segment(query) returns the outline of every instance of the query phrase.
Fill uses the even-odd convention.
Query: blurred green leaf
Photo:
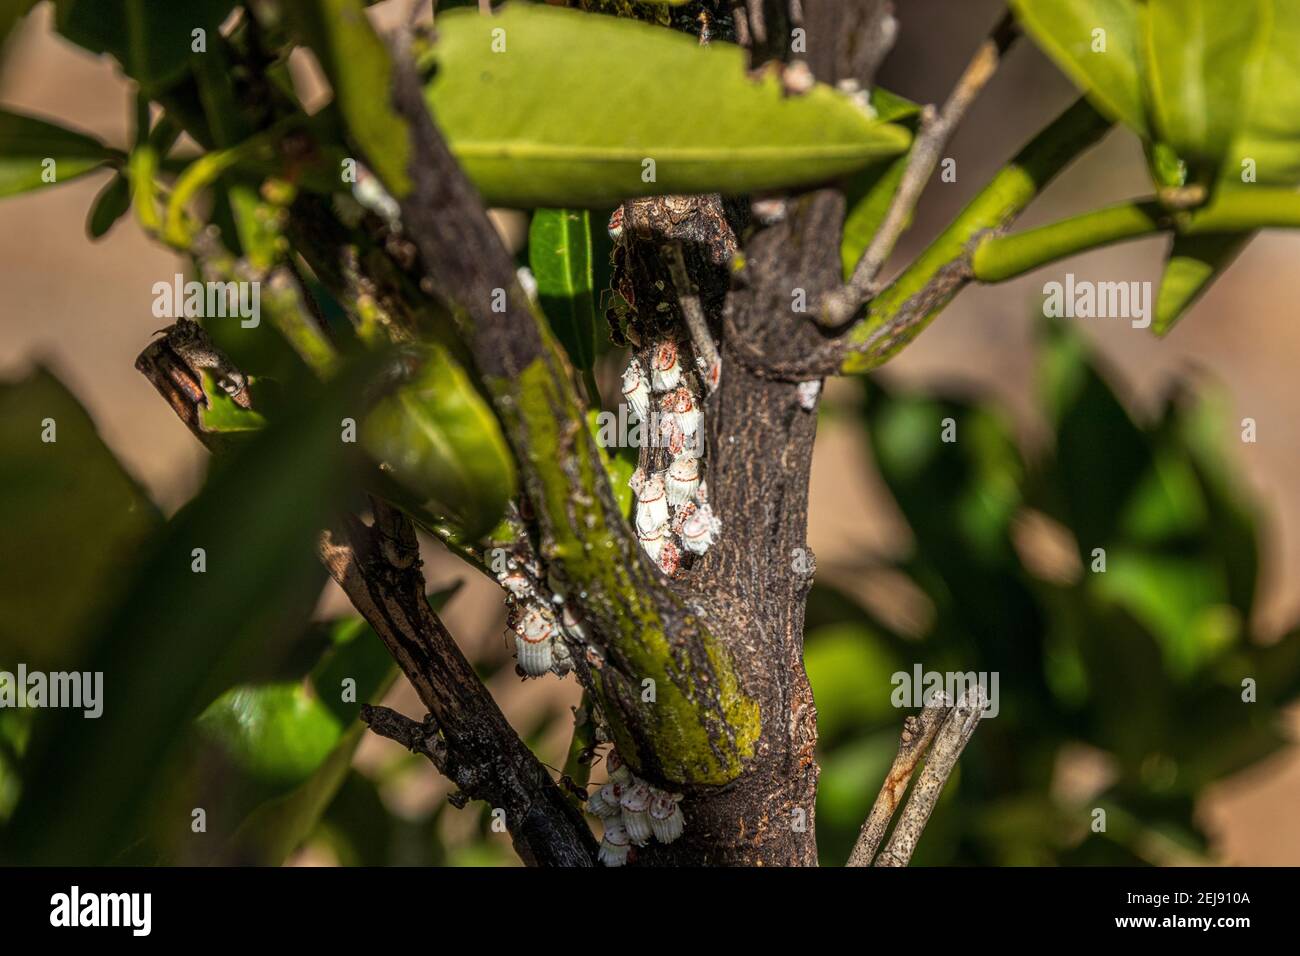
[[[6,569],[0,581],[0,662],[50,669],[73,664],[97,616],[124,586],[123,574],[162,519],[144,491],[116,460],[78,400],[48,371],[41,368],[22,381],[0,385],[0,528],[0,565]],[[43,442],[43,433],[57,440]]]
[[[1235,5],[1231,15],[1226,15],[1221,0],[1148,0],[1146,11],[1146,40],[1153,119],[1158,139],[1170,145],[1178,155],[1187,160],[1199,159],[1216,168],[1243,120],[1242,96],[1248,58],[1259,55],[1254,47],[1264,13],[1263,4],[1250,0]]]
[[[883,222],[906,169],[910,153],[904,153],[890,162],[870,166],[856,174],[849,182],[845,191],[847,213],[842,234],[841,251],[845,280],[850,277],[857,263]],[[871,102],[880,121],[901,124],[914,134],[920,112],[917,104],[877,87],[873,90]],[[912,218],[909,210],[907,222]]]
[[[1247,18],[1249,8],[1256,8],[1258,29],[1254,47],[1244,66],[1246,80],[1243,86],[1243,100],[1237,108],[1244,114],[1236,139],[1225,157],[1223,175],[1225,180],[1243,178],[1243,162],[1250,160],[1258,182],[1279,185],[1300,184],[1300,56],[1300,0],[1252,0],[1230,17],[1218,16],[1216,26],[1226,19]]]
[[[587,210],[539,209],[533,214],[529,230],[528,249],[530,268],[537,283],[538,297],[544,313],[576,369],[584,373],[591,370],[594,360],[595,315],[594,311],[591,224]]]
[[[419,355],[420,366],[411,380],[399,385],[376,403],[361,425],[361,442],[368,452],[416,501],[423,511],[440,521],[449,520],[460,528],[467,539],[476,540],[496,526],[515,490],[516,477],[513,459],[496,418],[464,370],[441,345],[429,345]]]
[[[317,601],[325,576],[315,553],[316,537],[352,489],[346,444],[340,441],[340,420],[361,414],[361,386],[373,369],[357,364],[319,393],[304,395],[298,407],[241,448],[225,468],[216,471],[197,498],[168,523],[130,579],[120,606],[97,622],[90,649],[77,668],[104,674],[103,716],[88,721],[76,710],[42,712],[29,753],[22,800],[6,835],[4,852],[17,861],[94,863],[125,859],[148,850],[136,842],[145,824],[178,832],[190,827],[189,815],[148,815],[150,803],[167,798],[161,786],[184,741],[191,720],[224,689],[270,665],[283,654],[284,635],[299,633]],[[203,548],[204,571],[198,572],[196,548]]]
[[[125,215],[131,208],[130,180],[121,173],[116,173],[103,188],[97,196],[88,215],[86,227],[88,236],[93,239],[99,239],[106,235],[121,217]]]
[[[818,730],[819,740],[824,744],[831,743],[848,731],[888,720],[901,713],[891,705],[891,677],[899,668],[899,662],[870,630],[850,623],[827,626],[807,633],[805,641],[804,663],[819,711]]]
[[[349,132],[388,191],[400,199],[410,188],[407,168],[411,151],[406,126],[390,106],[392,91],[392,65],[388,51],[368,20],[362,0],[296,0],[284,6],[284,12],[306,45],[312,50],[329,80],[334,92],[334,104],[344,118]]]
[[[152,0],[56,0],[57,29],[64,37],[96,53],[109,53],[117,59],[126,73],[148,91],[155,92],[164,88],[182,73],[190,57],[207,55],[191,51],[195,42],[194,30],[204,30],[204,43],[209,50],[219,41],[218,27],[236,5],[235,0],[170,0],[165,4]]]
[[[197,719],[200,741],[216,750],[233,768],[221,775],[220,794],[209,791],[198,798],[206,805],[223,805],[222,819],[209,819],[209,829],[219,846],[217,860],[278,866],[311,833],[350,771],[351,761],[366,729],[359,721],[360,705],[379,701],[397,677],[397,668],[378,636],[359,618],[346,618],[311,629],[326,632],[326,648],[307,675],[291,680],[234,686],[219,698]],[[430,606],[439,611],[460,585],[429,596]],[[201,781],[211,777],[202,773],[204,763],[212,764],[211,753],[197,759],[189,772]]]
[[[0,198],[72,180],[121,157],[117,151],[111,149],[93,137],[64,128],[37,118],[6,110],[0,110]]]
[[[438,38],[424,67],[436,70],[427,87],[428,100],[457,157],[489,205],[607,208],[630,196],[669,193],[746,192],[806,185],[835,179],[906,150],[910,137],[903,128],[871,120],[845,96],[821,84],[803,96],[787,96],[771,72],[757,79],[747,77],[742,49],[718,42],[703,48],[692,38],[636,22],[539,5],[511,5],[490,19],[469,11],[453,11],[439,18]]]

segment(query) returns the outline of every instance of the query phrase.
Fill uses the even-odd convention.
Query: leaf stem
[[[1300,193],[1284,188],[1257,187],[1221,193],[1205,206],[1186,212],[1171,211],[1154,198],[1137,199],[1007,236],[988,236],[978,243],[971,258],[974,279],[989,284],[1004,281],[1065,257],[1118,242],[1153,235],[1163,231],[1175,231],[1183,235],[1196,235],[1251,232],[1265,228],[1300,228]]]

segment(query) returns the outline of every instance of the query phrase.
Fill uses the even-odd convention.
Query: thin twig
[[[374,733],[399,743],[412,753],[425,756],[441,772],[446,773],[447,757],[447,746],[431,714],[426,715],[423,722],[414,720],[385,706],[362,704],[360,718]]]
[[[702,377],[708,393],[713,392],[719,384],[721,371],[721,359],[708,326],[699,297],[693,289],[680,244],[675,241],[662,246],[662,253],[669,269],[681,310],[690,334],[695,355],[703,364]]]
[[[898,752],[855,844],[846,865],[850,867],[863,867],[870,866],[915,769],[952,707],[949,698],[942,698],[937,702],[925,707],[919,715],[910,716],[906,719],[900,739]]]
[[[996,71],[1002,56],[1019,33],[1009,12],[1002,19],[989,37],[982,43],[955,86],[941,112],[936,113],[931,105],[926,107],[901,183],[882,224],[860,259],[848,284],[828,297],[816,317],[818,322],[827,327],[836,327],[848,322],[862,305],[878,291],[877,278],[906,227],[920,194],[929,180],[951,135],[969,107]]]
[[[904,808],[888,844],[873,865],[880,867],[902,867],[908,864],[933,809],[952,770],[983,716],[988,702],[981,687],[977,686],[967,691],[950,712],[935,738],[923,771]]]

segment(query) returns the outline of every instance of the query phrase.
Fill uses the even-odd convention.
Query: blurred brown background
[[[159,323],[150,313],[151,284],[182,268],[168,252],[147,240],[128,216],[98,245],[85,238],[84,216],[108,175],[100,173],[57,188],[0,202],[0,375],[12,379],[37,361],[51,365],[88,407],[109,445],[169,513],[194,493],[204,474],[206,455],[131,365]],[[1258,636],[1269,641],[1300,616],[1300,488],[1289,475],[1300,455],[1300,379],[1291,368],[1300,352],[1300,324],[1291,316],[1300,293],[1300,235],[1272,233],[1255,240],[1230,271],[1163,342],[1118,322],[1085,326],[1137,409],[1149,407],[1177,375],[1207,374],[1226,386],[1237,406],[1229,431],[1246,415],[1258,422],[1258,443],[1229,449],[1268,513]],[[1045,277],[1039,273],[998,287],[969,289],[881,375],[908,384],[961,381],[1003,400],[1028,437],[1038,430],[1031,401],[1031,320]],[[907,255],[946,223],[1014,150],[1072,99],[1074,90],[1029,43],[1020,43],[966,119],[947,153],[958,160],[957,182],[931,185],[902,254]],[[0,81],[0,104],[58,120],[125,146],[131,103],[127,85],[113,67],[51,36],[43,9],[14,36]],[[825,574],[874,555],[898,555],[908,548],[908,532],[882,488],[860,472],[867,449],[859,431],[832,418],[821,426],[813,474],[810,543]],[[1219,859],[1238,864],[1300,864],[1300,746],[1219,788],[1201,807]],[[900,9],[901,37],[880,81],[916,101],[940,101],[1002,5],[992,0],[907,0]],[[1120,130],[1064,174],[1022,220],[1032,225],[1150,190],[1137,140]],[[497,588],[436,549],[427,550],[431,585],[467,579],[444,617],[471,659],[504,659],[503,612]],[[506,668],[490,688],[515,726],[528,734],[548,712],[565,710],[579,699],[574,681],[519,682]],[[1095,253],[1045,271],[1093,279],[1157,280],[1163,244],[1153,239]],[[423,766],[384,787],[384,796],[400,815],[418,818],[445,795],[445,783]],[[371,737],[358,758],[366,772],[380,774],[393,763],[395,745]],[[568,741],[564,721],[542,742],[543,760],[559,767]],[[444,840],[454,845],[460,825],[467,840],[474,820],[455,811],[443,814]],[[389,703],[418,715],[416,697],[403,686]],[[323,596],[321,614],[340,613],[347,605],[336,591]]]

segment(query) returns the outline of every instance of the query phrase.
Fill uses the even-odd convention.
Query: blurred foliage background
[[[1281,753],[1300,681],[1294,613],[1300,498],[1289,475],[1300,446],[1289,308],[1295,237],[1262,237],[1167,341],[1119,327],[1090,326],[1082,337],[1036,328],[1029,313],[1042,279],[971,291],[879,377],[829,385],[814,473],[810,538],[822,569],[809,605],[807,662],[819,706],[823,773],[817,819],[824,864],[841,863],[893,755],[902,714],[889,703],[892,673],[912,669],[1000,672],[1001,713],[978,731],[918,849],[917,863],[1177,863],[1224,859],[1295,863],[1300,857],[1295,746]],[[173,637],[165,648],[130,642],[130,618],[106,618],[177,544],[163,518],[219,528],[222,496],[236,493],[130,363],[159,323],[149,315],[150,284],[177,264],[127,221],[93,248],[84,236],[84,214],[107,175],[0,205],[0,363],[6,383],[0,391],[0,666],[87,667],[86,639],[104,630],[122,637],[121,654],[166,657],[158,673],[185,673],[206,701],[197,722],[160,710],[140,716],[170,753],[154,794],[140,786],[81,820],[53,802],[0,831],[0,860],[48,842],[119,860],[102,826],[141,827],[125,858],[472,865],[517,862],[481,805],[457,808],[426,761],[358,731],[356,708],[370,698],[419,714],[414,696],[318,570],[303,534],[312,514],[260,540],[256,521],[230,529],[230,540],[265,554],[260,566],[233,570],[250,596],[271,567],[307,570],[270,616],[249,615],[252,599],[220,619],[179,591]],[[441,550],[426,547],[434,600],[512,722],[549,764],[563,764],[578,696],[573,680],[520,683],[513,673],[496,587],[473,577]],[[954,142],[958,182],[927,194],[902,255],[943,225],[1014,147],[1073,96],[1068,83],[1026,43],[1017,48]],[[38,17],[15,39],[0,84],[2,102],[63,117],[118,144],[127,140],[128,88],[107,66],[55,39]],[[918,0],[901,5],[900,45],[881,82],[919,101],[941,100],[997,3]],[[1063,177],[1025,219],[1028,226],[1091,206],[1097,191],[1140,191],[1147,175],[1139,146],[1115,136]],[[19,754],[41,752],[30,711],[0,711],[0,821],[16,812]],[[1069,264],[1080,278],[1154,279],[1162,256],[1155,244],[1138,244]],[[34,416],[58,417],[61,455],[33,460],[30,433],[4,425]],[[271,651],[252,669],[217,651],[231,630]],[[121,749],[94,756],[106,781],[141,757],[129,725]],[[72,767],[50,751],[37,783],[57,796]],[[208,846],[181,839],[197,805],[207,809]],[[523,259],[526,222],[505,213],[496,219]],[[1243,414],[1260,419],[1261,444],[1242,447],[1235,430]],[[331,704],[341,673],[357,677],[355,701]],[[1185,374],[1188,360],[1214,369],[1227,391]],[[600,362],[601,390],[614,396],[619,356]],[[1231,812],[1205,810],[1226,787],[1239,796]],[[145,672],[138,688],[109,690],[145,700],[157,675]],[[1257,681],[1257,703],[1242,703],[1242,679]],[[1090,572],[1096,547],[1106,548],[1107,572]],[[943,419],[954,419],[959,441],[940,441]],[[1090,830],[1095,808],[1107,811],[1106,833]],[[279,488],[276,507],[301,497]]]

